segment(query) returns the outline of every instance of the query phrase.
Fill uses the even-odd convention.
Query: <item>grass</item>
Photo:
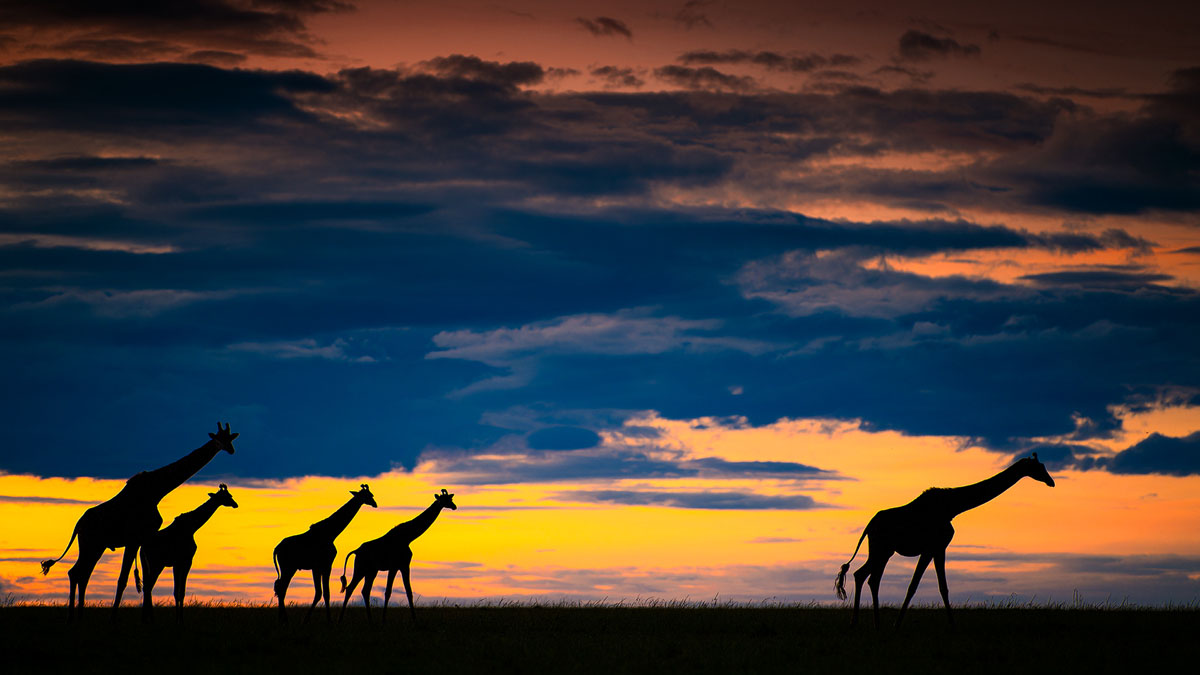
[[[189,604],[181,627],[174,623],[172,608],[158,607],[155,624],[141,625],[137,608],[128,608],[114,624],[106,608],[90,608],[82,623],[67,625],[65,607],[0,605],[0,625],[6,663],[21,665],[15,672],[165,672],[211,672],[414,673],[434,675],[438,672],[567,673],[671,673],[836,672],[907,673],[1114,672],[1170,663],[1200,630],[1200,612],[1194,607],[1161,609],[974,606],[956,610],[956,627],[949,628],[942,608],[911,609],[900,632],[891,629],[898,610],[883,608],[884,631],[875,632],[867,622],[850,631],[848,609],[763,603],[759,605],[650,601],[627,605],[577,604],[535,605],[502,602],[461,607],[449,605],[418,607],[419,624],[413,625],[404,607],[389,610],[389,624],[368,625],[363,607],[352,607],[343,624],[328,625],[320,614],[309,624],[302,623],[304,609],[291,610],[291,624],[279,626],[273,608]]]

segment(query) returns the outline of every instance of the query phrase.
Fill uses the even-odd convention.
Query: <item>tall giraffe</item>
[[[410,581],[410,565],[413,555],[409,545],[431,527],[443,508],[458,509],[453,500],[454,495],[442,489],[441,494],[435,494],[433,504],[412,520],[397,525],[380,538],[366,542],[346,556],[341,583],[341,590],[345,592],[345,596],[339,622],[343,617],[352,594],[359,581],[363,581],[362,594],[370,621],[370,592],[377,574],[384,569],[388,571],[383,617],[386,622],[386,613],[396,572],[401,572],[413,620],[416,618]],[[352,580],[347,587],[345,570],[350,555],[357,556]]]
[[[153,471],[141,472],[129,479],[123,489],[111,499],[87,510],[77,523],[67,546],[60,558],[40,562],[43,574],[47,574],[52,566],[66,555],[75,539],[79,538],[79,551],[77,560],[68,573],[70,581],[69,620],[74,620],[76,609],[76,592],[78,588],[78,609],[82,611],[87,586],[95,566],[106,549],[125,548],[113,608],[114,619],[128,581],[129,572],[145,539],[157,531],[163,522],[156,506],[164,497],[200,470],[222,450],[234,454],[233,440],[240,434],[230,432],[228,422],[223,430],[218,422],[218,433],[209,433],[210,440],[181,459]]]
[[[868,523],[850,560],[842,566],[835,583],[838,598],[846,600],[845,576],[864,539],[869,537],[868,560],[854,573],[855,587],[852,627],[857,623],[861,589],[865,580],[868,584],[872,595],[875,627],[879,628],[878,589],[884,568],[894,553],[919,558],[896,624],[898,628],[930,560],[934,562],[941,594],[949,620],[953,623],[945,574],[945,552],[954,534],[950,521],[957,515],[991,501],[1027,476],[1054,488],[1054,481],[1034,452],[1031,457],[1023,458],[994,476],[974,484],[956,488],[930,488],[907,505],[878,512]]]
[[[347,527],[362,505],[378,507],[368,487],[364,482],[359,491],[351,491],[352,498],[329,517],[311,525],[306,532],[283,539],[274,550],[274,559],[278,577],[274,584],[274,591],[279,600],[279,621],[286,623],[285,598],[291,579],[298,570],[311,569],[315,590],[315,597],[305,617],[306,623],[323,595],[327,617],[331,621],[329,580],[336,555],[335,538]]]
[[[226,485],[221,483],[217,492],[208,494],[208,499],[196,509],[177,516],[171,524],[148,538],[141,548],[141,563],[145,573],[145,581],[143,590],[143,619],[149,621],[153,609],[152,591],[159,576],[165,567],[173,567],[176,620],[181,620],[183,602],[187,580],[197,548],[195,534],[221,506],[238,508]],[[135,566],[135,581],[138,576]]]

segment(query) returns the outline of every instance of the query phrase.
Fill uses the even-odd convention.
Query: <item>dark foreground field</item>
[[[81,625],[66,625],[64,607],[0,607],[0,642],[5,672],[206,672],[415,673],[421,675],[482,672],[545,673],[733,673],[744,672],[833,673],[844,672],[905,673],[1140,672],[1186,662],[1200,632],[1200,610],[963,609],[957,612],[955,629],[949,629],[940,608],[911,611],[901,632],[873,630],[869,624],[848,630],[849,612],[843,609],[799,608],[557,607],[420,607],[417,627],[399,611],[387,625],[368,625],[361,606],[341,625],[328,625],[322,617],[305,626],[295,612],[291,626],[278,626],[272,609],[188,606],[183,626],[176,626],[168,609],[159,610],[156,624],[143,627],[135,610],[127,610],[118,624],[111,624],[108,610],[94,609]],[[896,610],[885,610],[885,623],[894,622]]]

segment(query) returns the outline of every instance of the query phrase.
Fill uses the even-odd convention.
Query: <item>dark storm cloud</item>
[[[678,62],[686,66],[724,64],[748,64],[764,67],[770,70],[794,72],[809,72],[818,68],[829,66],[851,65],[859,62],[858,58],[850,55],[836,54],[828,57],[814,53],[801,56],[786,56],[776,52],[766,51],[753,52],[742,50],[728,50],[720,52],[711,50],[696,50],[683,53],[677,58]]]
[[[630,87],[637,88],[643,86],[646,82],[637,76],[632,68],[624,68],[616,66],[602,66],[590,70],[590,74],[606,81],[606,86],[617,87]]]
[[[953,56],[964,57],[978,57],[982,51],[978,45],[970,44],[962,44],[951,38],[938,38],[932,35],[915,30],[909,30],[900,37],[899,44],[900,55],[903,60],[922,61],[934,58],[945,58]]]
[[[539,64],[532,62],[511,62],[502,64],[498,62],[486,61],[474,56],[455,54],[447,57],[437,57],[422,64],[442,77],[461,78],[486,81],[508,88],[540,83],[544,78],[546,73]]]
[[[697,68],[669,65],[654,69],[654,74],[660,79],[675,85],[696,90],[719,90],[746,91],[755,88],[756,84],[752,77],[727,74],[707,66]]]
[[[1148,284],[1169,281],[1174,277],[1158,273],[1130,272],[1100,269],[1102,270],[1093,270],[1065,271],[1025,275],[1020,278],[1042,285],[1051,285],[1059,287],[1072,286],[1099,288],[1136,290],[1144,287]]]
[[[556,498],[569,501],[595,502],[636,506],[662,506],[674,508],[724,510],[805,510],[828,507],[805,495],[761,495],[719,491],[687,492],[627,491],[623,490],[582,490],[557,493]]]
[[[307,35],[305,21],[312,15],[353,9],[353,4],[329,0],[273,0],[246,2],[227,0],[173,0],[149,3],[132,1],[94,3],[81,0],[48,0],[35,3],[0,3],[0,22],[12,29],[30,29],[44,44],[28,44],[24,50],[39,55],[70,55],[109,60],[145,60],[178,57],[188,44],[195,51],[217,50],[226,52],[295,57],[316,57],[312,38]],[[105,38],[92,37],[101,32]]]
[[[118,132],[133,136],[163,127],[214,132],[281,118],[300,120],[308,118],[287,95],[333,91],[333,85],[321,77],[301,72],[230,71],[201,65],[175,64],[114,65],[77,61],[42,61],[31,61],[0,68],[0,83],[7,85],[0,93],[0,118],[18,128],[51,128]]]
[[[41,61],[0,68],[0,108],[6,128],[38,150],[0,169],[9,198],[0,214],[0,339],[11,444],[62,453],[9,453],[2,469],[35,473],[121,477],[171,461],[201,443],[214,418],[233,420],[249,445],[209,469],[257,479],[303,474],[362,475],[412,463],[429,448],[455,448],[434,459],[479,481],[762,475],[798,481],[829,477],[805,467],[679,459],[624,450],[553,450],[535,430],[568,426],[606,433],[644,409],[675,419],[743,415],[752,426],[806,416],[862,420],[867,428],[964,436],[1006,453],[1030,446],[1029,438],[1076,433],[1079,418],[1091,420],[1074,444],[1114,432],[1113,406],[1164,383],[1199,386],[1194,342],[1200,305],[1195,293],[1143,268],[1064,270],[1007,284],[966,277],[930,277],[888,268],[894,258],[980,250],[1145,251],[1151,243],[1123,230],[1042,233],[948,218],[867,223],[833,222],[769,210],[636,206],[678,189],[761,189],[810,159],[949,150],[1001,158],[944,173],[819,171],[785,187],[789,192],[953,204],[967,196],[1013,207],[1030,206],[1034,189],[1120,165],[1115,155],[1072,164],[1055,145],[1079,123],[1132,133],[1148,119],[1170,120],[1183,131],[1192,90],[1188,72],[1136,114],[1108,116],[1049,101],[996,92],[844,89],[832,94],[676,92],[543,94],[522,89],[548,70],[539,64],[493,62],[461,55],[428,62],[413,70],[347,69],[331,75],[237,71],[187,64],[124,65]],[[514,406],[544,410],[524,428],[535,462],[483,461],[470,455],[514,436],[488,420]],[[1193,185],[1188,154],[1162,154],[1163,185]],[[138,421],[136,433],[95,438],[114,419]],[[1134,155],[1134,165],[1153,173],[1151,154]]]
[[[611,36],[620,35],[632,40],[633,34],[631,28],[624,22],[618,19],[608,17],[600,16],[593,19],[580,17],[576,19],[577,23],[594,36]]]
[[[1186,211],[1200,207],[1200,124],[1195,110],[1200,109],[1200,70],[1186,69],[1175,72],[1168,92],[1147,96],[1147,102],[1136,114],[1107,116],[1082,115],[1064,118],[1044,144],[1025,152],[995,159],[985,170],[985,174],[1018,187],[1021,199],[1033,204],[1085,213],[1137,214],[1154,209]]]
[[[1103,467],[1112,473],[1125,474],[1159,474],[1177,476],[1200,475],[1200,431],[1184,437],[1170,437],[1154,432],[1138,443],[1120,452],[1103,463]]]

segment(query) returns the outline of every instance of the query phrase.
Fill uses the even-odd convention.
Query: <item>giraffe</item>
[[[187,579],[197,548],[194,536],[197,530],[207,522],[220,506],[238,508],[226,485],[221,483],[217,492],[208,494],[208,499],[195,510],[181,514],[168,526],[147,539],[141,549],[141,563],[145,573],[145,581],[143,591],[143,620],[149,621],[153,607],[152,591],[159,576],[165,567],[173,567],[176,620],[181,620],[183,602]],[[137,579],[137,570],[135,566],[135,582]]]
[[[210,433],[208,442],[177,461],[155,470],[141,472],[130,478],[120,492],[110,500],[88,509],[78,521],[66,549],[57,559],[41,561],[43,575],[67,554],[76,538],[80,541],[77,561],[68,572],[70,588],[68,621],[74,620],[76,611],[76,592],[78,588],[78,609],[80,614],[85,604],[85,594],[90,577],[105,548],[112,550],[123,547],[124,553],[113,608],[114,620],[140,545],[157,530],[163,522],[156,506],[164,497],[200,470],[222,450],[234,454],[233,440],[240,434],[230,432],[228,422],[222,430],[219,422],[217,434]]]
[[[382,621],[386,621],[386,613],[396,573],[401,572],[412,617],[415,623],[416,618],[410,581],[410,564],[412,559],[411,542],[427,531],[444,508],[458,509],[453,500],[454,495],[442,489],[441,494],[435,494],[433,504],[412,520],[397,525],[380,538],[366,542],[346,556],[341,583],[341,590],[345,592],[345,596],[339,622],[343,617],[352,594],[359,581],[363,581],[362,594],[370,621],[370,592],[378,571],[388,570]],[[357,557],[352,579],[348,587],[345,573],[346,565],[351,554]]]
[[[932,559],[938,576],[939,588],[949,621],[953,624],[945,572],[945,552],[954,534],[950,521],[957,515],[991,501],[1027,476],[1054,488],[1055,482],[1034,452],[992,477],[971,485],[954,488],[930,488],[907,505],[878,512],[868,523],[850,560],[842,566],[835,583],[838,599],[846,600],[845,576],[864,539],[870,537],[867,562],[854,573],[855,587],[852,627],[857,623],[861,589],[865,580],[868,584],[872,595],[875,628],[879,628],[878,589],[885,566],[894,553],[919,558],[896,624],[898,628],[928,564]]]
[[[288,586],[296,571],[303,569],[311,569],[315,588],[315,596],[304,621],[308,621],[323,595],[327,619],[331,621],[329,580],[336,555],[335,539],[346,527],[364,504],[377,508],[375,500],[365,482],[359,491],[351,491],[352,498],[329,517],[311,525],[306,532],[283,539],[274,550],[274,560],[278,577],[274,584],[274,591],[279,600],[279,621],[286,624],[285,599]]]

